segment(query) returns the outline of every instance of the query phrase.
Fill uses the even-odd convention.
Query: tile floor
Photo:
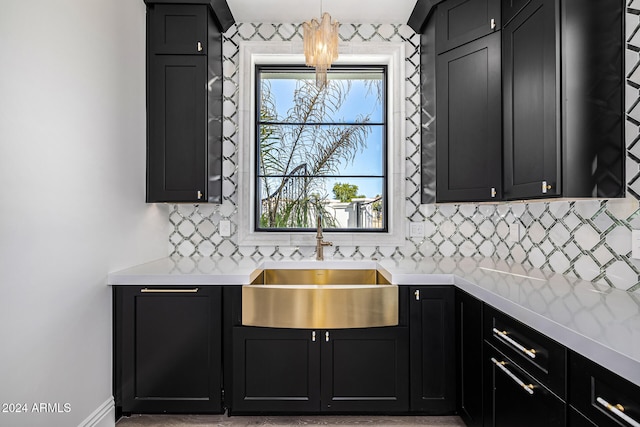
[[[292,426],[349,426],[353,425],[376,426],[412,426],[435,427],[464,427],[465,425],[460,418],[453,416],[442,417],[436,416],[308,416],[237,416],[229,417],[225,415],[133,415],[129,417],[124,417],[119,420],[116,427],[214,427],[241,426],[277,426],[281,427]]]

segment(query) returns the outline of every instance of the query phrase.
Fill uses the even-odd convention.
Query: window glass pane
[[[337,175],[353,175],[382,176],[384,172],[384,125],[378,125],[314,125],[260,124],[257,133],[262,137],[258,161],[259,175],[285,175],[292,172],[296,167],[304,166],[306,174],[326,176]],[[351,148],[341,146],[346,139],[352,139]]]
[[[385,73],[383,68],[330,70],[328,85],[324,88],[316,87],[314,70],[307,67],[259,67],[259,85],[258,104],[260,109],[256,125],[256,196],[257,230],[284,229],[304,231],[315,228],[317,211],[322,212],[324,228],[337,230],[386,230],[386,158],[386,130],[384,102],[385,96]]]

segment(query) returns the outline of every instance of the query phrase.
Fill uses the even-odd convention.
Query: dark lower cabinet
[[[569,401],[571,410],[575,412],[574,416],[570,416],[572,426],[584,426],[596,425],[602,427],[635,426],[640,425],[640,387],[631,383],[618,375],[572,351],[569,355],[569,371],[570,375],[569,388]]]
[[[176,288],[159,287],[115,286],[114,291],[114,391],[117,413],[222,413],[221,291],[220,287]]]
[[[359,412],[376,413],[408,411],[408,333],[407,327],[374,328],[342,330],[317,330],[244,327],[233,327],[233,397],[230,406],[230,413],[280,412],[292,413],[301,412]]]
[[[374,328],[324,331],[322,338],[321,363],[322,409],[327,411],[344,412],[407,412],[409,408],[409,368],[408,359],[409,333],[407,327],[390,327],[386,328]]]
[[[484,427],[562,427],[566,425],[565,414],[565,402],[537,381],[524,370],[487,343],[484,352],[484,387],[485,391],[484,402]]]
[[[233,394],[230,410],[237,413],[250,412],[316,412],[320,410],[320,367],[319,334],[308,330],[246,327],[233,327]]]
[[[409,311],[410,315],[409,323],[410,333],[410,368],[411,410],[428,414],[449,414],[455,412],[455,374],[454,311],[454,286],[426,286],[417,288],[411,288]]]
[[[456,407],[459,415],[468,427],[481,427],[483,422],[482,382],[483,360],[483,305],[481,301],[463,291],[455,289],[455,320],[456,330],[455,334],[456,340],[455,352],[456,358]]]

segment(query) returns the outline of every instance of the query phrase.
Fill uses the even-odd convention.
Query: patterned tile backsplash
[[[627,158],[628,198],[618,200],[597,200],[521,202],[493,204],[420,205],[420,131],[419,56],[420,38],[406,25],[343,24],[339,32],[343,42],[401,42],[405,44],[406,62],[406,142],[406,221],[425,221],[425,238],[407,238],[405,245],[397,247],[337,246],[325,249],[326,257],[356,259],[384,257],[421,259],[435,255],[452,256],[493,257],[582,278],[633,292],[640,292],[640,260],[631,259],[631,229],[640,229],[640,210],[637,198],[640,193],[640,36],[640,10],[630,1],[627,15],[627,127]],[[223,203],[219,205],[173,205],[169,217],[172,228],[169,238],[170,254],[176,256],[219,256],[263,258],[298,258],[314,256],[315,247],[256,246],[246,247],[237,245],[238,211],[238,120],[239,42],[243,40],[278,41],[301,40],[301,26],[296,24],[262,24],[238,23],[226,32],[223,46],[224,66],[224,96]],[[230,220],[232,236],[222,237],[219,232],[220,220]],[[515,241],[510,233],[514,223],[519,229],[521,237]]]

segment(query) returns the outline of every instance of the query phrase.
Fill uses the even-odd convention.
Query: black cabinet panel
[[[482,302],[462,291],[456,290],[455,300],[456,326],[456,345],[455,349],[457,369],[456,381],[457,381],[456,393],[458,413],[468,427],[481,427],[483,422],[482,382],[483,356],[483,326]]]
[[[325,331],[322,353],[322,401],[323,409],[329,411],[404,412],[408,411],[409,382],[408,327],[392,327],[390,328],[380,328]]]
[[[320,410],[320,340],[312,338],[312,331],[291,329],[237,327],[233,329],[233,398],[232,411],[237,412],[254,412],[258,411],[289,412],[311,411],[316,412]]]
[[[437,10],[436,50],[440,53],[462,45],[500,29],[501,14],[500,9],[500,0],[448,0],[438,5]]]
[[[545,387],[539,383],[518,365],[506,357],[490,345],[486,343],[484,372],[485,402],[490,403],[485,406],[484,416],[485,414],[484,427],[491,427],[565,427],[565,403]]]
[[[147,184],[147,201],[198,201],[203,197],[206,183],[206,93],[202,87],[207,75],[206,58],[199,56],[156,55],[151,60],[150,66],[153,70],[149,74],[149,108]]]
[[[443,414],[452,413],[455,409],[454,304],[454,288],[446,286],[428,286],[430,287],[412,288],[412,300],[410,306],[410,354],[411,376],[410,380],[411,394],[411,410],[434,414]]]
[[[500,33],[496,33],[437,56],[436,90],[438,102],[436,108],[438,121],[437,128],[437,198],[438,202],[453,201],[488,201],[501,196],[501,142],[501,127],[502,113],[501,106]]]
[[[612,427],[633,425],[623,418],[627,417],[640,424],[640,388],[632,383],[578,354],[571,352],[569,356],[569,402],[571,406],[596,425],[604,427],[612,426]],[[614,407],[609,409],[608,405]]]
[[[515,17],[527,4],[528,4],[533,0],[502,0],[502,13],[503,25],[507,26],[511,19]]]
[[[115,320],[115,385],[116,405],[121,412],[128,413],[194,412],[213,413],[222,411],[221,356],[221,295],[219,287],[203,287],[196,290],[177,288],[169,292],[163,287],[146,290],[136,287],[115,287],[114,292]]]
[[[215,13],[209,4],[159,4],[149,1],[147,11],[147,180],[146,202],[200,202],[222,203],[222,143],[223,97],[222,34]],[[222,1],[217,7],[227,10],[226,2]]]
[[[504,197],[510,199],[545,197],[559,195],[561,190],[559,185],[560,169],[560,139],[558,123],[557,63],[556,28],[556,6],[554,0],[532,0],[502,31],[504,134]]]
[[[151,53],[158,54],[196,54],[207,55],[207,21],[208,7],[204,5],[159,4],[148,7],[148,21],[150,38],[148,45]]]

